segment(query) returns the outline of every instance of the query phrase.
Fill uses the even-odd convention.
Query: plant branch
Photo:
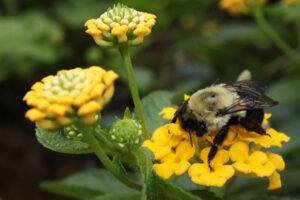
[[[124,66],[126,70],[127,76],[127,78],[131,94],[134,104],[137,114],[139,120],[142,125],[144,135],[144,139],[148,139],[150,137],[149,134],[147,126],[145,120],[142,108],[142,104],[140,98],[138,89],[135,77],[134,76],[134,71],[132,65],[129,49],[127,45],[124,45],[119,47],[120,52],[122,57]]]
[[[254,8],[253,13],[254,17],[257,23],[260,27],[270,38],[277,46],[279,48],[288,56],[298,65],[300,66],[300,56],[299,58],[300,53],[293,49],[276,33],[272,27],[265,18],[264,15],[263,11],[261,7],[259,7],[255,9]]]
[[[87,125],[86,125],[82,124],[84,125],[79,125],[77,126],[82,133],[86,141],[91,147],[94,152],[98,158],[100,160],[107,170],[108,170],[121,182],[127,186],[133,189],[137,190],[141,190],[142,188],[141,186],[137,184],[132,181],[126,176],[118,171],[112,162],[106,154],[105,152],[100,146],[98,142],[94,136],[92,132],[93,131],[92,127],[87,127]]]

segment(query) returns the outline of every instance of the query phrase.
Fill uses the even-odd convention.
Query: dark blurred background
[[[66,155],[52,152],[39,145],[35,138],[33,124],[23,118],[27,107],[21,99],[32,84],[48,74],[52,74],[61,69],[82,66],[99,65],[116,71],[121,75],[112,103],[104,110],[104,123],[109,123],[114,117],[122,113],[126,105],[132,106],[128,89],[125,83],[119,52],[99,48],[84,31],[84,22],[88,19],[97,17],[116,1],[105,0],[43,0],[0,0],[0,89],[1,93],[0,104],[1,108],[0,117],[0,200],[29,199],[67,199],[41,191],[38,186],[39,182],[46,179],[57,179],[89,167],[97,165],[96,159],[89,155]],[[273,109],[273,126],[291,136],[291,141],[282,151],[287,161],[287,169],[284,173],[284,186],[281,191],[298,195],[300,187],[295,181],[300,175],[300,159],[296,152],[300,149],[300,113],[300,67],[293,64],[262,32],[250,16],[233,17],[218,9],[217,1],[213,0],[127,0],[122,2],[139,10],[154,13],[158,18],[153,32],[142,46],[132,49],[136,75],[142,96],[146,96],[149,92],[159,89],[172,90],[178,93],[190,93],[209,84],[224,82],[233,82],[244,68],[252,71],[254,79],[267,87],[270,96],[279,101],[280,105]],[[293,48],[300,47],[300,9],[292,6],[284,6],[277,1],[268,3],[267,13],[272,25]]]

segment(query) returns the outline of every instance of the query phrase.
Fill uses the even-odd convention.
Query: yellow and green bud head
[[[219,3],[220,8],[223,10],[224,10],[233,15],[238,15],[245,14],[249,13],[250,9],[257,7],[262,6],[266,3],[267,0],[221,0]]]
[[[27,111],[25,117],[34,122],[35,122],[44,129],[53,129],[71,124],[75,121],[79,120],[87,124],[93,124],[98,119],[98,115],[105,105],[111,98],[114,92],[114,82],[119,76],[113,71],[107,71],[97,66],[93,66],[86,69],[78,68],[67,70],[61,70],[55,75],[51,75],[44,78],[41,81],[34,84],[29,92],[27,92],[23,99],[32,108]]]
[[[108,47],[112,47],[116,46],[121,43],[126,43],[130,45],[138,45],[143,43],[144,38],[151,33],[152,28],[156,22],[156,16],[152,14],[144,12],[137,11],[122,4],[118,4],[111,8],[110,8],[97,19],[90,19],[84,24],[87,28],[86,33],[92,36],[95,41],[99,46]]]
[[[127,118],[123,118],[125,119],[117,119],[111,128],[109,134],[110,140],[115,144],[121,149],[131,149],[135,147],[140,146],[139,145],[141,141],[142,131],[142,127],[139,122],[133,119]]]

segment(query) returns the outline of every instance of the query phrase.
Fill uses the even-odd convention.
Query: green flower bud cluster
[[[123,118],[125,119],[117,119],[110,130],[109,135],[111,141],[121,148],[126,148],[130,149],[140,144],[140,138],[142,134],[142,127],[136,120],[128,118]]]
[[[67,126],[67,127],[63,129],[65,130],[64,133],[65,133],[67,138],[71,140],[75,140],[78,141],[82,140],[83,136],[81,132],[79,132],[79,130],[73,125],[69,125],[71,126]]]

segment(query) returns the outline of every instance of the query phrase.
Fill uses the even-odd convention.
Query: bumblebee
[[[265,95],[265,90],[252,81],[248,80],[241,80],[231,85],[223,84],[213,85],[199,90],[190,96],[190,98],[183,103],[177,110],[172,121],[173,124],[178,120],[181,127],[186,131],[190,133],[195,132],[197,136],[201,137],[207,133],[214,131],[218,131],[213,141],[208,157],[208,162],[210,167],[210,162],[214,157],[218,150],[218,146],[222,145],[222,144],[226,138],[228,131],[230,125],[240,125],[249,131],[253,131],[262,135],[268,135],[262,126],[262,122],[264,118],[264,109],[272,107],[278,104],[278,102]]]

